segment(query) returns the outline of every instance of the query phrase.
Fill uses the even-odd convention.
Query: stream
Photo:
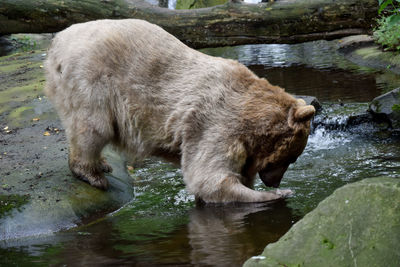
[[[0,257],[2,263],[18,266],[55,265],[72,266],[77,264],[94,266],[107,265],[151,266],[160,265],[205,266],[239,266],[251,256],[260,254],[266,245],[279,239],[289,228],[334,191],[345,184],[376,176],[400,177],[400,133],[393,131],[382,131],[367,124],[351,127],[326,128],[322,124],[314,127],[305,151],[287,171],[280,186],[291,189],[296,193],[286,200],[264,204],[242,204],[195,206],[193,196],[187,194],[184,188],[181,171],[168,163],[155,159],[147,159],[139,166],[135,166],[131,175],[135,182],[135,199],[122,208],[94,222],[52,235],[5,241],[0,241]],[[323,104],[324,110],[314,119],[341,126],[349,115],[368,109],[367,103],[377,96],[400,85],[400,77],[389,72],[376,71],[358,66],[346,60],[336,49],[334,42],[320,41],[293,45],[251,45],[200,50],[211,55],[236,59],[246,65],[258,75],[266,78],[272,83],[285,88],[289,93],[316,96]],[[265,187],[257,180],[256,188],[261,191]]]

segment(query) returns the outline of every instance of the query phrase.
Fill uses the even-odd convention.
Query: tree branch
[[[292,43],[308,41],[319,39],[332,39],[354,34],[367,33],[371,28],[372,19],[376,17],[378,6],[376,0],[280,0],[270,3],[253,4],[235,3],[230,2],[226,4],[214,7],[190,10],[171,10],[151,5],[142,0],[66,0],[62,1],[50,0],[0,0],[0,34],[57,32],[75,23],[98,19],[115,19],[132,18],[143,19],[159,25],[190,46],[195,48],[217,46],[263,43]]]

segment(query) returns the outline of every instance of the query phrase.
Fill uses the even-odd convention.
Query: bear
[[[263,191],[252,190],[257,173],[266,186],[278,187],[283,176],[289,165],[295,161],[305,148],[310,130],[310,122],[316,110],[301,100],[297,100],[278,86],[273,86],[265,79],[257,76],[245,66],[234,60],[209,56],[187,46],[160,27],[143,20],[125,19],[120,20],[100,20],[76,24],[56,34],[48,51],[44,66],[46,75],[45,93],[56,109],[66,132],[69,148],[68,164],[73,175],[95,187],[106,190],[109,184],[103,173],[113,171],[101,155],[102,149],[109,143],[133,159],[138,159],[151,156],[160,157],[178,164],[181,168],[187,191],[206,203],[249,202],[264,202],[283,198],[292,193],[290,189],[282,190]]]

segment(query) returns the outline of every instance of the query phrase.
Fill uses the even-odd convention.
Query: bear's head
[[[233,157],[237,167],[235,168],[247,181],[251,181],[257,172],[265,185],[271,187],[278,187],[285,172],[290,164],[295,162],[303,151],[306,145],[310,131],[310,121],[315,113],[315,107],[308,105],[301,99],[297,100],[289,94],[285,93],[282,88],[269,84],[266,80],[261,79],[250,88],[242,105],[239,128],[236,128],[234,140],[229,149],[229,154]]]

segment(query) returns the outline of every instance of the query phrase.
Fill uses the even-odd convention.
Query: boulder
[[[322,105],[317,98],[313,96],[301,95],[292,95],[296,98],[298,99],[302,99],[307,103],[305,104],[314,106],[317,112],[317,113],[322,110]]]
[[[389,123],[391,127],[396,128],[400,128],[400,87],[387,93],[377,97],[370,103],[369,110],[375,118],[381,121]]]
[[[351,35],[353,36],[348,36],[343,38],[338,41],[338,45],[339,49],[350,48],[355,48],[360,46],[372,44],[374,41],[374,40],[373,36],[369,35]]]
[[[317,208],[308,214],[298,222],[278,241],[267,246],[261,255],[250,258],[244,265],[248,267],[253,266],[400,266],[400,252],[398,245],[400,238],[400,179],[380,177],[368,179],[338,188],[334,193],[319,204]]]

